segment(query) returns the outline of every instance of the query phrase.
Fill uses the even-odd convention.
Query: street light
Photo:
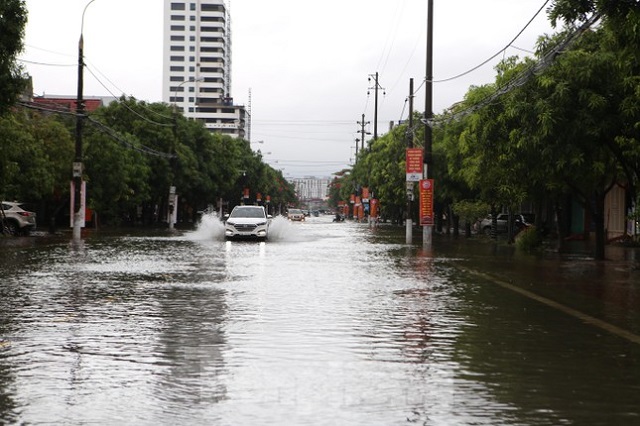
[[[195,78],[190,78],[187,80],[182,81],[175,89],[174,91],[174,95],[173,100],[174,100],[173,104],[174,108],[174,113],[177,113],[177,103],[176,98],[177,100],[177,94],[179,90],[183,85],[187,83],[198,82],[202,81],[205,79],[202,77],[199,77]]]
[[[176,218],[177,212],[178,196],[174,182],[172,182],[169,189],[168,204],[168,213],[167,218],[170,230],[174,229],[174,225]],[[197,78],[190,78],[181,82],[174,90],[173,104],[174,122],[174,155],[175,153],[175,146],[177,143],[178,138],[177,129],[177,93],[184,84],[205,80],[202,76]],[[175,176],[176,170],[176,159],[174,158],[170,160],[172,163],[172,180]]]
[[[78,70],[77,91],[76,114],[76,130],[75,153],[75,159],[72,170],[74,198],[73,213],[73,240],[81,240],[81,230],[84,220],[84,213],[82,210],[82,197],[85,193],[82,189],[83,160],[82,141],[82,134],[84,114],[83,85],[83,70],[84,66],[83,57],[83,35],[84,19],[85,13],[89,5],[96,0],[90,0],[83,9],[81,21],[81,27],[78,48]]]

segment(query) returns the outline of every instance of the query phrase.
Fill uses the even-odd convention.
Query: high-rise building
[[[231,24],[227,6],[225,0],[165,0],[164,4],[163,101],[173,105],[187,117],[202,121],[209,131],[222,133],[245,138],[246,111],[243,106],[234,105],[231,93]]]

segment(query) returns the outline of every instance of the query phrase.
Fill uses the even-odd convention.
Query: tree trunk
[[[605,258],[606,235],[604,221],[604,211],[606,191],[598,191],[595,195],[595,205],[594,207],[593,218],[595,226],[595,252],[594,256],[596,260],[604,260]]]

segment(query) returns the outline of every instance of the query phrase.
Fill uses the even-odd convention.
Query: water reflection
[[[436,237],[432,250],[404,244],[404,230],[381,227],[373,232],[366,224],[334,223],[321,217],[295,224],[279,219],[269,242],[223,241],[219,220],[207,220],[195,231],[170,234],[87,235],[80,245],[56,238],[7,245],[0,261],[4,275],[0,288],[0,420],[10,424],[285,424],[485,424],[490,425],[633,424],[639,419],[640,351],[635,344],[500,284],[499,279],[632,330],[638,327],[636,272],[625,259],[612,268],[546,256],[523,256],[512,248]]]

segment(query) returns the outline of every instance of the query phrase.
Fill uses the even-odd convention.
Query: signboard
[[[406,182],[417,182],[422,179],[423,171],[423,148],[406,148]]]
[[[420,195],[419,201],[420,201],[419,209],[420,215],[420,225],[423,226],[433,225],[434,223],[433,201],[434,191],[434,183],[433,179],[424,179],[419,181]]]

